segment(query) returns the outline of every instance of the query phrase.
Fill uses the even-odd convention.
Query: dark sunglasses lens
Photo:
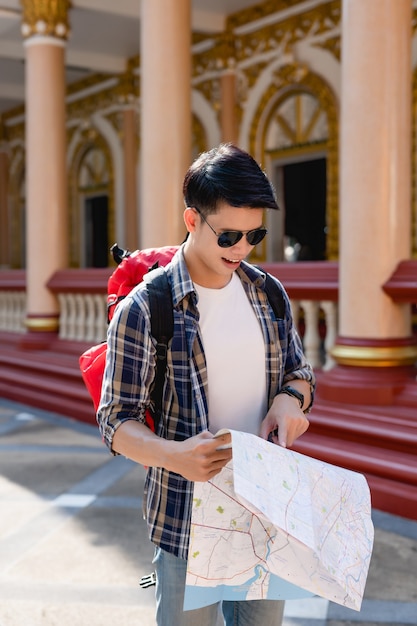
[[[240,241],[243,236],[243,233],[238,231],[224,231],[218,238],[218,245],[223,248],[227,248],[233,246]]]
[[[259,228],[249,232],[246,236],[249,244],[254,246],[258,244],[263,240],[267,233],[267,229],[263,228]]]

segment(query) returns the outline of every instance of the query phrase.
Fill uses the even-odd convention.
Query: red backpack
[[[162,400],[162,392],[165,374],[167,345],[173,333],[173,314],[171,290],[167,281],[166,274],[162,268],[169,263],[179,247],[171,246],[138,250],[132,253],[122,250],[115,244],[111,249],[114,258],[118,265],[108,280],[108,294],[107,299],[108,323],[112,319],[117,304],[138,284],[143,280],[146,273],[153,272],[146,281],[147,285],[151,315],[151,333],[157,341],[157,353],[155,381],[152,392],[152,398],[155,408],[155,412],[146,411],[146,420],[149,427],[155,430],[155,421],[159,416]],[[103,342],[91,347],[80,356],[79,363],[83,380],[91,396],[96,412],[99,404],[106,359],[107,343]]]
[[[157,353],[155,379],[151,394],[155,410],[146,412],[146,420],[149,427],[154,430],[161,411],[163,385],[165,380],[167,346],[173,334],[173,311],[171,290],[167,282],[166,274],[163,269],[170,261],[180,246],[169,246],[158,248],[151,248],[131,253],[121,249],[115,244],[111,250],[118,266],[108,280],[108,322],[112,319],[117,304],[138,284],[143,280],[146,273],[153,272],[146,282],[149,298],[151,317],[151,334],[157,341]],[[80,356],[79,361],[82,377],[92,399],[96,412],[99,404],[106,359],[107,342],[103,342],[90,348]],[[285,318],[285,305],[282,289],[277,285],[270,275],[266,272],[266,293],[276,318]]]

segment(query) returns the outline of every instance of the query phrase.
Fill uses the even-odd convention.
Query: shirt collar
[[[175,308],[184,298],[195,292],[195,288],[187,267],[184,256],[184,244],[182,244],[174,256],[171,262],[167,267],[167,271],[171,276],[174,287],[173,294],[173,302]],[[258,287],[265,288],[265,274],[262,269],[243,261],[236,271],[240,279],[245,283],[251,283]]]
[[[186,297],[191,293],[195,292],[193,283],[189,274],[184,255],[184,244],[182,244],[172,259],[170,263],[166,268],[167,273],[171,277],[174,288],[173,291],[173,305],[175,307]]]
[[[244,261],[240,265],[238,269],[236,270],[242,282],[251,283],[257,287],[264,288],[265,284],[266,276],[262,269],[257,266],[252,265]]]

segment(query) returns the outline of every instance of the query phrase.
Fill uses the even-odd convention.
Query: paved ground
[[[96,427],[0,399],[0,626],[155,626],[153,589],[143,590],[137,585],[141,576],[151,571],[152,548],[148,541],[141,513],[141,497],[144,474],[141,468],[122,458],[110,456],[101,441]],[[417,625],[417,523],[375,511],[373,515],[376,532],[375,545],[362,610],[356,612],[318,598],[286,603],[285,626],[336,626]]]

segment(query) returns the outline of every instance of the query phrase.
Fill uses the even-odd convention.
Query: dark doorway
[[[321,158],[313,160],[290,164],[283,166],[283,178],[285,213],[285,235],[297,243],[298,254],[296,260],[325,260],[326,256],[326,158]]]
[[[108,267],[109,248],[108,235],[108,195],[102,195],[85,199],[85,258],[87,267]]]

